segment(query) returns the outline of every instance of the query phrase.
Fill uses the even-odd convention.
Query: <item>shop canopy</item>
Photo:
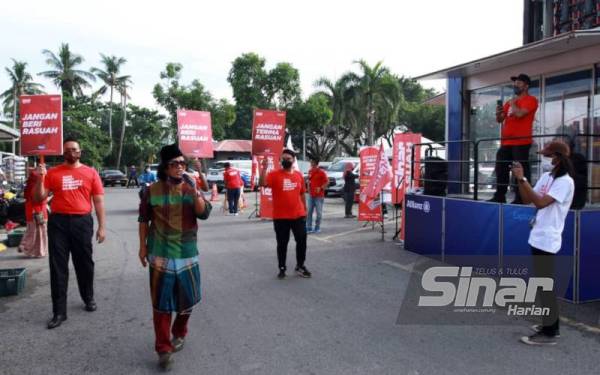
[[[416,80],[426,80],[443,79],[472,76],[478,74],[496,70],[564,53],[600,44],[600,29],[593,29],[591,30],[583,30],[570,32],[553,37],[545,39],[516,48],[456,66],[415,77]]]
[[[5,125],[4,124],[0,124],[0,142],[13,141],[15,141],[19,139],[20,135],[19,130],[13,128]]]

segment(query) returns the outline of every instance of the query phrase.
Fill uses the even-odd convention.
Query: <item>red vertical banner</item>
[[[377,162],[379,154],[379,148],[375,146],[369,146],[361,149],[359,154],[360,158],[360,173],[359,182],[360,196],[363,197],[367,196],[366,190],[372,178],[374,178],[377,168]],[[358,221],[362,221],[379,222],[383,221],[383,217],[381,207],[381,203],[378,196],[373,199],[359,199],[359,210]]]
[[[420,179],[420,159],[421,153],[420,146],[414,147],[414,161],[413,158],[413,145],[421,143],[421,134],[417,133],[403,133],[394,135],[393,152],[393,173],[392,200],[394,204],[401,204],[404,200],[407,190],[417,186]],[[402,208],[402,214],[400,239],[404,240],[405,230],[405,208],[403,203]]]
[[[271,188],[267,187],[260,187],[260,217],[262,218],[273,219],[273,200]],[[265,153],[257,156],[258,165],[259,169],[259,173],[262,174],[262,169],[263,161],[266,157],[267,161],[267,164],[265,176],[272,171],[279,169],[279,154],[269,153]]]
[[[20,131],[21,155],[62,155],[63,151],[62,101],[61,95],[25,95],[19,97],[20,119]]]
[[[255,109],[253,117],[252,140],[252,155],[260,155],[266,153],[270,153],[278,155],[282,153],[285,135],[286,117],[286,112],[269,110]]]
[[[403,202],[406,191],[417,184],[412,182],[411,177],[413,165],[412,145],[421,143],[421,134],[409,133],[394,134],[393,145],[393,154],[392,167],[393,171],[392,192],[392,203],[399,204]],[[414,162],[414,180],[419,182],[420,176],[420,146],[415,147]]]
[[[177,110],[177,116],[179,147],[185,156],[201,158],[213,158],[212,129],[210,112],[183,110]]]

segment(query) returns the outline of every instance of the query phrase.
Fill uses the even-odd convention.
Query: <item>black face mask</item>
[[[516,95],[520,95],[523,91],[522,89],[516,86],[514,86],[513,89],[514,94]]]
[[[292,167],[293,164],[292,161],[285,159],[281,161],[281,164],[284,169],[288,169]]]

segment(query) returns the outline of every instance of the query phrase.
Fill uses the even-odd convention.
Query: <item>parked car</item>
[[[128,180],[125,174],[118,170],[104,170],[99,173],[104,186],[114,186],[118,184],[122,186],[126,186]]]
[[[353,172],[354,174],[359,175],[360,162],[360,158],[340,158],[331,164],[327,170],[327,174],[329,179],[329,185],[326,191],[326,195],[341,195],[345,184],[343,175],[346,167],[346,163],[351,163],[354,165]],[[355,183],[358,187],[358,178]]]
[[[217,185],[218,192],[221,192],[224,188],[224,180],[223,178],[224,164],[228,162],[232,165],[231,166],[239,170],[241,176],[244,183],[244,188],[250,188],[251,184],[252,166],[252,160],[222,160],[214,163],[208,170],[207,176],[207,181],[210,187],[213,183]],[[255,186],[257,185],[258,177],[257,175],[255,178]]]

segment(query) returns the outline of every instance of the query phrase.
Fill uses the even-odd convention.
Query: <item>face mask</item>
[[[551,171],[553,167],[552,162],[552,158],[550,157],[541,156],[541,167],[543,172],[549,172]]]
[[[281,164],[284,169],[288,169],[292,167],[292,161],[285,159],[281,161]]]
[[[513,89],[513,91],[515,95],[519,95],[521,94],[523,90],[520,88],[516,86],[514,86]]]
[[[79,159],[80,158],[75,156],[71,153],[65,153],[63,156],[66,162],[70,164],[75,164]]]

